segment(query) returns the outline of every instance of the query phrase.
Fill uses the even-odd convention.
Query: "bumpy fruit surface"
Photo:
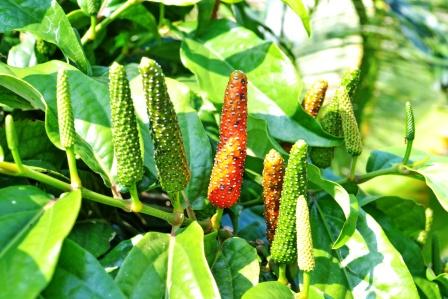
[[[307,92],[302,103],[302,106],[307,113],[312,116],[316,117],[323,103],[328,86],[328,82],[324,80],[319,80],[315,82]]]
[[[267,227],[267,238],[270,244],[272,243],[277,225],[281,192],[283,183],[284,169],[284,161],[280,154],[272,148],[264,160],[264,166],[262,176],[263,195],[264,203],[264,215]]]
[[[74,118],[72,110],[71,102],[68,79],[66,70],[59,70],[57,77],[57,104],[58,120],[60,139],[61,146],[64,148],[72,147],[75,143],[75,137],[76,137],[74,125]]]
[[[128,81],[124,67],[118,63],[114,62],[110,68],[109,73],[109,86],[110,100],[112,119],[112,129],[113,145],[117,163],[118,183],[125,186],[129,186],[141,180],[143,175],[143,164],[135,112],[132,100]]]
[[[306,167],[307,145],[304,140],[298,140],[291,149],[289,160],[286,168],[281,196],[278,223],[275,233],[274,240],[271,247],[271,259],[277,263],[284,264],[292,263],[297,258],[296,211],[296,207],[299,196],[306,197],[307,179]]]
[[[356,69],[357,70],[353,70],[345,72],[342,77],[341,82],[341,88],[345,89],[350,99],[352,99],[360,80],[360,71]]]
[[[413,109],[409,101],[406,104],[406,128],[405,137],[406,141],[413,141],[415,137],[415,123]]]
[[[98,12],[101,6],[101,0],[87,0],[87,13],[90,15],[96,15]]]
[[[297,247],[298,257],[297,261],[300,269],[308,272],[313,270],[315,266],[315,262],[313,252],[313,246],[309,212],[308,205],[307,201],[305,197],[301,195],[297,201],[296,209],[296,213]]]
[[[163,72],[160,66],[153,60],[146,58],[142,58],[139,68],[140,73],[142,77],[144,92],[147,105],[148,113],[154,145],[155,160],[158,171],[159,181],[163,189],[167,192],[178,192],[184,190],[188,183],[191,175],[186,156],[181,133],[174,107],[169,97]]]
[[[321,110],[318,116],[318,119],[323,129],[327,132],[335,136],[340,137],[342,134],[342,125],[338,107],[337,98],[333,98],[331,102],[324,106]],[[334,147],[312,147],[310,151],[310,158],[313,163],[317,166],[321,168],[325,168],[331,166],[331,163],[334,156]]]
[[[220,123],[220,140],[218,145],[208,191],[208,196],[210,203],[219,208],[228,208],[235,204],[239,197],[240,193],[244,170],[244,164],[246,156],[247,122],[247,77],[242,71],[233,71],[230,76],[228,84],[226,88]]]
[[[341,116],[344,139],[345,146],[348,153],[353,156],[359,156],[362,151],[362,142],[361,137],[356,118],[353,111],[353,107],[349,95],[345,90],[340,90],[341,94],[338,98],[338,104],[340,116]]]

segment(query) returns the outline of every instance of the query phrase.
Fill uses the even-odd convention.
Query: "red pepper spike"
[[[228,208],[234,205],[240,196],[241,187],[244,170],[244,164],[246,156],[247,124],[247,77],[242,71],[233,71],[230,76],[225,94],[221,117],[220,137],[208,191],[208,197],[210,202],[215,206],[219,208]]]

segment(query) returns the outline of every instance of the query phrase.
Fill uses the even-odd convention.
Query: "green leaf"
[[[43,292],[43,298],[80,298],[78,299],[87,298],[104,298],[116,299],[125,298],[120,290],[113,280],[105,271],[95,257],[74,242],[67,239],[63,245],[60,256],[52,281]]]
[[[311,30],[310,17],[308,13],[308,11],[302,0],[283,0],[300,18],[305,29],[309,37],[311,34]]]
[[[373,150],[370,154],[366,167],[366,172],[370,172],[381,169],[391,167],[396,164],[402,162],[402,157],[396,155],[392,153],[377,150]]]
[[[200,88],[207,92],[210,99],[216,106],[222,103],[229,74],[236,69],[240,69],[248,75],[248,110],[250,115],[249,122],[255,118],[266,120],[268,124],[270,133],[276,138],[286,141],[294,142],[300,138],[306,140],[308,144],[315,146],[330,146],[339,144],[340,140],[325,133],[317,122],[300,108],[299,99],[302,83],[293,64],[285,54],[274,43],[261,40],[252,32],[229,21],[221,20],[209,25],[204,35],[194,38],[186,38],[182,41],[181,52],[182,63],[196,75]]]
[[[311,284],[322,291],[325,295],[335,298],[369,298],[373,296],[380,298],[419,298],[418,293],[410,273],[398,251],[393,246],[379,224],[368,214],[361,209],[359,214],[356,230],[345,246],[339,249],[333,250],[331,245],[338,234],[339,228],[344,224],[344,216],[330,197],[314,199],[311,209],[311,219],[316,267],[311,273]]]
[[[448,180],[446,179],[446,175],[448,172],[448,159],[443,160],[434,160],[425,164],[424,166],[412,169],[413,170],[424,177],[427,185],[433,191],[442,207],[448,212]]]
[[[0,286],[3,298],[35,298],[49,282],[53,274],[64,238],[68,235],[74,223],[80,208],[81,194],[79,190],[64,194],[57,201],[51,200],[50,196],[34,187],[28,186],[14,186],[0,189],[0,270],[1,275]]]
[[[257,157],[263,159],[270,150],[274,149],[283,154],[288,155],[281,146],[270,134],[267,122],[265,120],[254,118],[249,115],[249,119],[247,129],[247,137],[248,135],[247,144],[247,154],[251,156]]]
[[[277,282],[273,281],[264,282],[257,285],[250,289],[243,295],[242,299],[259,299],[266,298],[287,299],[294,299],[294,295],[292,291],[286,286]]]
[[[327,193],[332,196],[342,210],[346,219],[339,235],[332,246],[333,249],[339,249],[348,241],[355,231],[357,221],[359,213],[359,206],[357,198],[353,195],[349,195],[343,187],[336,183],[325,179],[321,176],[319,168],[311,164],[308,164],[308,177],[311,182],[321,188]]]
[[[58,169],[66,160],[64,153],[55,147],[48,139],[46,134],[44,122],[39,120],[20,119],[15,121],[15,126],[16,132],[20,146],[18,150],[23,161],[29,165],[36,165],[37,162],[50,168],[54,168]],[[0,143],[6,150],[5,155],[6,161],[13,161],[12,155],[8,149],[6,141],[6,135],[3,127],[0,131]]]
[[[128,240],[124,240],[117,245],[100,260],[100,262],[108,273],[113,277],[114,277],[123,263],[123,262],[132,248],[141,240],[143,236],[139,234]]]
[[[208,267],[204,252],[203,242],[204,238],[202,229],[198,223],[194,222],[174,237],[170,235],[154,232],[149,232],[143,238],[131,251],[125,260],[116,277],[116,281],[123,292],[128,298],[181,298],[185,299],[192,298],[219,298],[218,288]]]
[[[247,243],[247,241],[241,238],[230,238],[223,243],[221,251],[212,268],[212,271],[219,289],[222,299],[229,298],[239,298],[249,289],[258,283],[260,268],[256,249]]]
[[[84,54],[83,49],[77,36],[70,24],[63,10],[57,2],[53,0],[33,0],[29,1],[11,0],[0,1],[0,11],[4,12],[0,15],[0,32],[5,32],[15,30],[32,33],[37,37],[57,45],[67,57],[74,61],[84,72],[91,73],[91,66]]]
[[[145,0],[149,2],[161,3],[165,5],[182,6],[188,6],[193,5],[199,2],[201,0]]]
[[[439,287],[436,283],[429,281],[426,279],[419,277],[414,277],[414,280],[419,291],[420,297],[422,299],[442,299],[442,298]]]
[[[98,257],[102,255],[108,251],[110,247],[110,242],[116,234],[110,224],[109,224],[104,221],[89,220],[85,222],[77,223],[74,227],[69,236],[69,239],[73,240],[80,246],[92,254],[96,257]]]

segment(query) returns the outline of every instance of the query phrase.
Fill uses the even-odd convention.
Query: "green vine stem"
[[[193,220],[197,220],[194,210],[193,210],[190,202],[187,196],[185,191],[184,190],[181,192],[184,200],[186,204],[186,209],[188,217]]]
[[[402,162],[405,166],[409,161],[409,160],[413,145],[413,140],[407,140],[406,145],[406,149]]]
[[[129,188],[129,190],[131,198],[131,210],[134,212],[140,212],[142,209],[143,205],[139,198],[139,196],[136,184],[134,182]]]
[[[122,13],[126,10],[130,8],[132,6],[140,3],[144,0],[129,0],[125,2],[119,7],[108,17],[103,20],[93,28],[91,26],[89,29],[84,35],[81,39],[81,43],[84,45],[85,44],[90,40],[92,39],[92,31],[95,31],[94,35],[97,35],[103,31],[106,27]]]
[[[6,133],[7,145],[19,170],[23,170],[23,166],[21,158],[19,153],[17,137],[15,129],[14,121],[12,115],[7,115],[5,121],[5,129]]]
[[[303,287],[300,292],[300,298],[303,299],[308,299],[309,295],[310,280],[310,272],[306,271],[304,271],[303,274]]]
[[[286,275],[286,264],[281,264],[280,263],[279,268],[278,282],[284,285],[288,285],[288,281]]]
[[[357,165],[358,156],[352,156],[351,162],[351,166],[350,173],[348,179],[352,181],[355,179],[356,163]]]
[[[96,15],[92,15],[91,17],[90,15],[90,22],[91,24],[89,29],[90,33],[90,35],[89,39],[93,41],[94,41],[96,37],[96,33],[97,17]]]
[[[173,194],[169,194],[169,199],[170,197],[173,207],[173,212],[175,217],[173,221],[171,222],[172,226],[171,236],[172,235],[174,236],[177,230],[182,224],[184,221],[184,210],[180,200],[180,193],[182,192],[177,192]]]
[[[29,178],[64,191],[72,191],[72,186],[69,184],[47,175],[36,171],[25,165],[23,165],[21,170],[16,164],[8,162],[0,162],[0,173],[9,175]],[[132,212],[132,202],[127,200],[113,198],[90,190],[86,188],[82,187],[81,190],[83,198],[96,202],[115,207],[120,208],[128,212]],[[161,219],[171,223],[175,222],[176,218],[175,213],[170,213],[148,205],[142,204],[142,208],[140,212],[141,213]]]
[[[216,212],[212,217],[211,221],[212,227],[214,231],[218,231],[221,225],[221,221],[223,213],[223,209],[219,208],[216,211]]]
[[[81,181],[79,177],[77,168],[76,163],[76,159],[74,150],[73,146],[66,149],[66,151],[67,159],[69,168],[71,185],[72,185],[73,189],[79,189],[81,186]]]

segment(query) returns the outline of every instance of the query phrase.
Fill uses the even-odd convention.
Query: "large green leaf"
[[[194,38],[185,38],[182,43],[181,52],[182,63],[193,72],[197,78],[200,87],[207,92],[211,101],[216,104],[222,103],[229,74],[236,69],[240,69],[248,75],[248,112],[254,118],[263,119],[268,122],[270,133],[275,137],[285,141],[294,142],[300,138],[304,139],[311,145],[329,146],[339,144],[338,140],[325,133],[313,118],[306,114],[299,106],[299,98],[301,90],[301,81],[293,64],[283,52],[274,43],[261,40],[252,32],[242,27],[238,27],[233,23],[223,20],[212,23],[207,29],[204,35]]]
[[[316,268],[311,274],[311,284],[322,291],[325,295],[335,298],[370,298],[374,296],[381,298],[419,298],[418,293],[410,273],[399,253],[390,242],[379,224],[368,214],[360,210],[356,230],[345,246],[334,251],[331,246],[344,222],[344,216],[330,197],[314,200],[311,209],[311,222],[313,235],[314,251],[316,259]]]
[[[0,1],[0,32],[5,32],[13,30],[18,30],[31,33],[40,38],[57,45],[67,57],[74,61],[84,72],[91,73],[91,66],[84,54],[83,49],[78,38],[60,5],[54,0],[33,0],[27,1],[11,0]]]
[[[118,299],[125,298],[120,290],[113,280],[102,267],[95,257],[74,242],[67,239],[63,245],[60,256],[52,281],[43,292],[43,298],[69,298],[73,299],[94,298],[98,299],[103,298]]]
[[[318,168],[312,164],[308,164],[308,176],[310,181],[317,186],[323,189],[327,193],[332,196],[342,210],[346,219],[340,232],[332,247],[335,249],[341,248],[348,241],[355,231],[357,221],[359,213],[359,206],[357,198],[353,195],[349,195],[343,187],[333,181],[327,180],[322,177]]]
[[[270,282],[265,282],[261,283],[250,289],[243,295],[242,299],[259,299],[266,298],[287,299],[294,299],[294,293],[286,286],[278,282],[272,281],[268,281]]]
[[[212,271],[220,290],[221,298],[226,298],[233,299],[239,298],[249,289],[258,283],[260,271],[256,249],[246,242],[248,241],[241,238],[230,238],[223,243],[221,251],[218,257],[212,267]]]
[[[134,246],[125,260],[116,277],[116,281],[125,295],[129,298],[180,298],[184,299],[193,298],[220,298],[218,288],[208,267],[204,252],[204,238],[202,229],[198,223],[194,222],[174,237],[170,235],[156,232],[149,232]]]
[[[54,168],[58,169],[66,159],[65,155],[49,141],[46,135],[45,126],[44,122],[39,120],[21,119],[15,121],[15,127],[18,140],[20,146],[18,150],[22,159],[27,165],[40,166],[48,168]],[[8,149],[6,142],[6,138],[5,129],[0,129],[0,144],[5,150],[5,157],[7,161],[13,161],[12,155]]]
[[[300,18],[305,29],[309,37],[311,34],[311,30],[310,17],[308,13],[308,11],[302,0],[283,0]]]
[[[99,257],[108,251],[110,247],[110,241],[114,238],[116,234],[111,225],[104,221],[100,220],[86,220],[88,221],[79,222],[75,225],[70,234],[68,238],[72,240],[95,257]]]
[[[0,270],[1,275],[0,286],[1,291],[0,298],[35,298],[49,282],[53,274],[64,238],[68,235],[74,223],[80,208],[81,194],[79,190],[64,194],[61,198],[55,201],[46,193],[32,186],[14,186],[0,189]]]
[[[411,157],[415,162],[406,167],[409,171],[422,176],[425,180],[428,187],[433,191],[441,205],[448,212],[448,182],[445,177],[448,170],[448,160],[446,157],[436,156],[429,156],[426,154],[414,150]],[[401,162],[401,160],[395,153],[399,149],[391,149],[392,153],[380,151],[373,151],[369,158],[367,166],[367,171],[372,171],[385,168]]]

